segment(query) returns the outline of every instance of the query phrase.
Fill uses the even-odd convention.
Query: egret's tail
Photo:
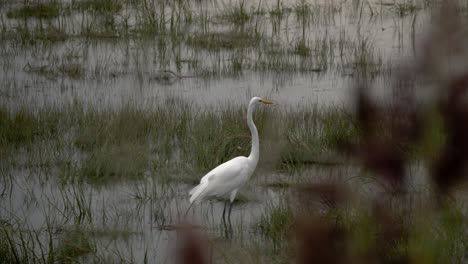
[[[194,202],[198,202],[201,201],[204,196],[207,187],[207,183],[200,183],[200,184],[193,188],[189,193],[191,196],[189,200],[190,200],[190,204],[187,210],[186,211],[185,215],[186,217],[191,207],[193,206]]]
[[[204,196],[206,189],[208,185],[207,183],[202,183],[192,189],[189,193],[189,195],[191,195],[190,199],[190,203],[197,202],[201,200]]]

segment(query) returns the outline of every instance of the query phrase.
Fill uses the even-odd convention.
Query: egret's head
[[[258,103],[269,104],[273,104],[273,102],[265,99],[263,99],[259,97],[254,97],[251,99],[251,103]]]

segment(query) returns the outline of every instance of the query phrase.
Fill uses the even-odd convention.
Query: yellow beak
[[[262,99],[259,101],[265,104],[273,104],[273,102],[266,100]]]

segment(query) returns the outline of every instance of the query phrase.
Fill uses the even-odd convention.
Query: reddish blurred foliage
[[[438,107],[444,123],[446,136],[446,143],[438,158],[433,165],[433,179],[436,190],[440,193],[442,198],[458,185],[467,175],[466,166],[468,159],[468,118],[467,93],[468,85],[468,28],[466,24],[466,15],[462,14],[462,9],[453,1],[447,1],[442,6],[440,14],[435,18],[436,22],[431,28],[430,38],[424,42],[421,59],[417,64],[419,71],[426,76],[435,77],[438,81],[437,85],[440,89],[438,98],[439,102]]]
[[[447,142],[438,160],[434,162],[433,176],[435,188],[443,194],[447,193],[467,175],[466,166],[468,159],[468,109],[467,103],[468,75],[468,30],[462,23],[460,9],[452,0],[442,4],[441,13],[434,17],[437,22],[430,31],[429,37],[425,42],[422,49],[423,56],[412,65],[404,66],[397,70],[394,79],[392,97],[387,99],[392,102],[387,105],[380,105],[369,97],[368,92],[371,88],[367,81],[359,80],[356,86],[357,103],[356,108],[356,113],[358,124],[362,132],[358,143],[342,140],[340,146],[346,151],[359,160],[377,175],[382,177],[391,185],[394,192],[398,193],[402,191],[405,176],[404,167],[409,160],[406,154],[413,144],[417,143],[423,138],[424,114],[416,101],[417,94],[414,85],[414,79],[421,79],[436,86],[438,96],[435,99],[444,122]],[[454,71],[449,71],[444,67],[450,68],[446,62],[448,59],[455,67]]]
[[[196,234],[194,229],[189,225],[181,225],[181,228],[177,230],[178,234],[178,238],[177,259],[178,263],[183,264],[199,264],[208,263],[206,254],[205,253],[207,246],[206,241],[204,241],[200,235]]]
[[[405,160],[401,152],[396,147],[396,145],[383,142],[365,142],[356,150],[355,154],[362,160],[363,164],[385,179],[390,184],[392,193],[396,193],[401,192],[403,188],[404,172],[404,162]]]
[[[407,241],[409,236],[408,224],[403,221],[405,217],[390,209],[387,202],[375,201],[373,209],[373,216],[379,228],[376,236],[378,245],[375,249],[375,256],[379,263],[409,263],[409,257],[406,255],[399,255],[394,253],[390,259],[388,253],[394,251],[402,241]]]
[[[412,88],[413,82],[403,74],[399,74],[400,81],[394,82],[394,90],[393,97],[388,105],[379,105],[368,96],[369,84],[361,80],[357,82],[356,89],[357,99],[356,110],[357,122],[361,132],[361,136],[355,143],[350,140],[341,139],[339,146],[344,151],[355,158],[359,160],[368,168],[382,178],[389,184],[391,192],[396,194],[404,191],[404,186],[406,151],[421,138],[422,117],[415,105],[415,96]]]
[[[330,223],[325,220],[318,217],[308,216],[310,217],[305,217],[298,221],[297,230],[297,235],[300,239],[298,263],[318,263],[322,264],[333,263],[346,263],[346,239],[344,229],[336,225]]]
[[[446,194],[467,175],[468,147],[468,106],[466,103],[466,91],[468,88],[468,74],[463,77],[450,83],[448,87],[448,94],[447,99],[442,101],[440,107],[442,116],[445,123],[447,141],[439,159],[435,164],[434,173],[434,181],[437,188],[442,194]]]
[[[436,90],[435,98],[427,104],[435,103],[436,109],[442,117],[446,139],[439,157],[432,162],[433,166],[431,173],[435,189],[434,196],[444,198],[467,176],[468,148],[468,31],[461,19],[460,9],[452,0],[441,3],[440,14],[434,17],[436,22],[430,30],[429,36],[422,45],[420,58],[411,65],[401,66],[396,71],[391,89],[392,96],[383,104],[369,96],[370,83],[361,79],[356,83],[356,112],[357,124],[361,131],[359,139],[340,139],[338,145],[340,149],[372,171],[377,177],[381,177],[390,187],[387,191],[390,196],[378,196],[372,201],[371,216],[376,225],[376,245],[369,248],[359,256],[346,256],[346,239],[348,230],[339,226],[337,222],[315,218],[304,220],[299,227],[298,237],[302,242],[298,263],[411,263],[406,251],[395,251],[401,245],[407,243],[410,231],[411,215],[407,213],[411,206],[405,202],[405,167],[412,162],[409,154],[413,146],[422,141],[427,122],[434,113],[432,107],[421,107],[421,103],[416,100],[417,96],[416,80],[425,82],[424,86],[434,86]],[[313,185],[301,187],[301,191],[311,195],[328,196],[331,201],[343,200],[347,196],[338,194],[341,188],[331,185]],[[331,208],[339,207],[340,203],[333,202]],[[307,194],[300,194],[307,198]]]

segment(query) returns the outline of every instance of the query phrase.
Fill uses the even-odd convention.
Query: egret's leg
[[[189,211],[193,205],[195,203],[191,203],[186,211],[184,215],[184,217],[186,217]]]
[[[227,238],[231,238],[233,234],[233,231],[231,219],[231,213],[233,204],[231,201],[229,208],[228,216],[228,220],[226,221],[228,221],[227,225],[226,229],[227,227]]]
[[[232,201],[230,204],[228,216],[229,220],[231,217],[231,215],[233,203]]]
[[[225,217],[226,205],[226,201],[224,204],[223,215],[222,213],[222,218],[225,222]]]
[[[230,206],[228,216],[230,220],[231,214],[233,203],[235,199],[238,189],[237,189],[233,191],[232,190],[230,197]]]

